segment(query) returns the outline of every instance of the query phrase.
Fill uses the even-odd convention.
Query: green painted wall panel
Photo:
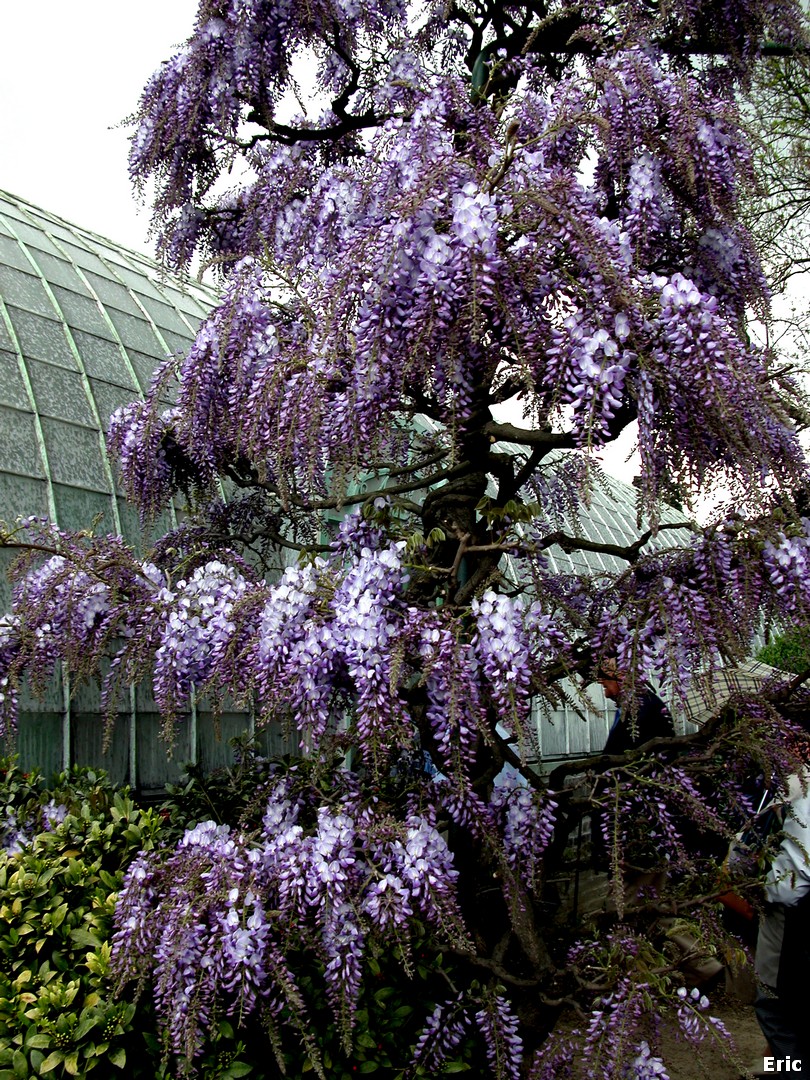
[[[119,715],[111,731],[108,748],[104,748],[105,736],[104,725],[98,712],[88,713],[75,712],[71,718],[71,755],[74,764],[104,769],[114,783],[123,784],[129,781],[129,716]]]
[[[191,724],[187,721],[178,725],[175,744],[170,758],[167,752],[167,744],[162,736],[162,722],[159,716],[152,714],[139,714],[137,720],[137,735],[136,746],[139,787],[148,790],[163,789],[168,782],[176,781],[182,770],[182,766],[195,758],[191,740]]]
[[[63,769],[62,754],[62,715],[58,712],[43,712],[35,714],[28,714],[19,728],[16,745],[21,767],[27,771],[38,767],[47,777]]]

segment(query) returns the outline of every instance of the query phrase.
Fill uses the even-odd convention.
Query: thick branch
[[[650,540],[654,534],[652,529],[648,529],[630,545],[621,545],[598,541],[592,541],[586,538],[571,536],[561,531],[557,531],[547,535],[535,545],[538,551],[558,544],[566,553],[579,550],[587,551],[614,556],[631,564],[637,562],[643,548]],[[692,524],[686,520],[682,522],[663,523],[658,526],[658,531],[677,529],[693,530]]]
[[[531,446],[544,446],[549,450],[557,448],[566,449],[573,449],[576,445],[573,435],[569,433],[556,433],[546,429],[524,429],[508,423],[500,423],[492,421],[484,425],[483,433],[493,440]]]
[[[688,735],[652,739],[633,750],[619,755],[609,755],[601,754],[563,762],[554,769],[549,776],[549,785],[551,789],[558,790],[562,788],[566,776],[589,772],[603,773],[612,769],[625,767],[654,752],[657,754],[672,751],[678,752],[707,743],[722,720],[722,713],[703,724],[699,731]]]

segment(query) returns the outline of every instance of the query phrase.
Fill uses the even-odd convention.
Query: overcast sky
[[[129,6],[106,0],[5,0],[2,16],[3,57],[0,63],[0,187],[126,246],[152,254],[147,239],[148,213],[136,205],[127,174],[127,133],[117,125],[136,108],[141,90],[151,73],[190,32],[197,6],[196,0],[141,0]]]

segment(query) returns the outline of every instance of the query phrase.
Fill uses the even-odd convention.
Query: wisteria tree
[[[303,969],[321,980],[348,1061],[363,1032],[356,1010],[365,982],[388,964],[433,972],[413,989],[413,1013],[423,1012],[394,1069],[435,1076],[478,1044],[496,1077],[663,1076],[657,1044],[664,1015],[695,1040],[718,1027],[701,1018],[704,1003],[664,941],[661,916],[691,917],[699,952],[720,941],[718,853],[750,812],[745,782],[764,767],[780,776],[796,768],[797,732],[764,695],[688,737],[546,773],[536,760],[537,711],[579,691],[607,656],[627,672],[624,708],[631,713],[646,679],[682,693],[697,670],[745,656],[757,631],[810,613],[810,534],[791,497],[807,483],[801,394],[777,356],[751,343],[748,319],[768,320],[769,289],[739,208],[757,187],[737,108],[763,52],[804,48],[800,9],[789,0],[488,3],[325,0],[202,0],[192,37],[148,82],[135,121],[130,171],[154,195],[157,246],[170,267],[183,271],[197,255],[221,274],[223,297],[187,356],[167,360],[148,397],[115,415],[110,434],[127,493],[147,519],[178,497],[187,503],[186,520],[142,562],[117,537],[69,536],[42,522],[22,522],[13,539],[31,546],[3,632],[4,706],[9,726],[22,673],[41,683],[59,661],[79,676],[102,677],[109,710],[131,683],[150,676],[169,732],[182,721],[192,693],[234,697],[298,734],[302,758],[271,771],[259,823],[235,830],[203,822],[172,851],[146,855],[133,866],[119,906],[116,954],[120,978],[151,987],[170,1049],[192,1061],[217,1016],[261,1017],[279,1057],[299,1038],[317,1074],[332,1075],[313,1037]],[[599,475],[592,454],[637,423],[639,538],[625,547],[584,541],[578,528]],[[564,898],[569,834],[591,813],[612,896],[592,925],[576,927]],[[688,508],[720,486],[729,496],[713,522],[677,543],[660,523],[660,503],[676,493]],[[621,572],[587,576],[553,574],[546,552],[554,545],[605,552],[624,560]],[[564,1002],[584,1018],[565,1038],[549,1033]],[[247,179],[228,191],[226,177],[239,162]]]

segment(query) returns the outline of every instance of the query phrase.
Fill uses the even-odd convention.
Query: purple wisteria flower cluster
[[[205,685],[220,666],[224,666],[225,655],[236,628],[233,618],[234,605],[246,595],[249,585],[238,569],[213,560],[194,570],[190,576],[158,591],[155,600],[167,613],[155,654],[155,697],[163,715],[173,718],[177,709],[185,706],[194,685]]]
[[[553,835],[557,805],[554,799],[531,789],[522,782],[517,771],[510,771],[503,776],[491,795],[490,805],[497,819],[501,819],[504,850],[508,863],[529,890],[536,890],[539,884],[544,852]]]
[[[217,1011],[242,1018],[268,1011],[277,1021],[305,1034],[308,1022],[303,992],[285,957],[290,950],[309,953],[322,963],[328,996],[346,1046],[350,1048],[365,953],[397,944],[407,953],[414,932],[427,927],[438,940],[466,952],[470,947],[455,892],[457,875],[448,846],[434,825],[418,814],[383,819],[361,804],[348,774],[335,776],[333,805],[315,807],[309,773],[295,768],[273,779],[260,830],[246,833],[206,820],[187,830],[174,849],[143,854],[130,866],[117,904],[113,964],[120,982],[154,983],[155,1004],[169,1050],[191,1061],[202,1045],[203,1032]],[[499,1053],[517,1054],[520,1046],[506,1001],[493,1005]]]
[[[209,485],[230,459],[250,461],[258,478],[283,485],[292,469],[300,493],[323,494],[326,469],[362,468],[371,450],[387,454],[402,416],[423,412],[450,426],[471,419],[475,386],[508,383],[522,387],[528,412],[547,418],[562,406],[569,410],[571,442],[589,447],[609,440],[630,396],[636,403],[647,502],[651,505],[668,479],[697,488],[725,469],[747,483],[755,468],[792,483],[803,474],[802,458],[782,405],[757,389],[772,373],[771,357],[738,333],[747,308],[766,309],[768,292],[756,251],[736,217],[752,166],[729,81],[680,68],[644,45],[624,47],[556,80],[533,56],[510,57],[526,87],[500,110],[476,109],[465,120],[463,150],[456,139],[458,117],[470,111],[467,79],[449,69],[442,77],[427,74],[433,59],[427,42],[450,30],[436,10],[424,37],[409,39],[403,11],[354,20],[331,37],[325,3],[323,13],[294,31],[286,14],[269,30],[270,8],[202,19],[186,48],[157,75],[144,95],[131,160],[134,177],[157,176],[162,191],[157,212],[165,246],[182,265],[199,244],[227,269],[226,294],[179,371],[178,408],[169,412],[156,394],[147,408],[131,406],[117,417],[114,440],[130,490],[152,511],[170,494],[168,441]],[[257,123],[289,83],[291,57],[311,46],[337,82],[359,110],[356,129],[339,112],[323,114],[306,139],[279,123],[249,155],[256,179],[246,191],[207,203],[204,195],[218,166],[237,152],[240,105],[250,101]],[[392,77],[384,111],[364,80],[372,74],[352,50],[384,31],[391,65],[408,55],[408,78]],[[337,161],[324,152],[331,129],[348,139]],[[210,115],[197,96],[209,88],[217,99]],[[367,128],[365,146],[355,154],[354,131]],[[235,82],[222,83],[212,74],[221,69]],[[782,380],[784,395],[796,394],[795,384]],[[796,26],[784,4],[785,25]]]
[[[443,1067],[451,1059],[466,1035],[476,1028],[484,1034],[488,1064],[493,1075],[504,1080],[519,1080],[523,1058],[523,1044],[518,1032],[518,1023],[509,1001],[500,994],[489,995],[479,1009],[465,1002],[462,994],[458,995],[436,1006],[420,1034],[414,1050],[413,1064],[437,1076],[444,1071]]]
[[[596,1001],[584,1029],[553,1036],[534,1060],[529,1075],[532,1080],[586,1080],[611,1080],[618,1075],[633,1080],[668,1080],[669,1074],[665,1062],[655,1051],[662,1020],[652,1012],[651,984],[622,977],[617,981],[614,991]],[[676,1029],[681,1037],[696,1045],[710,1035],[733,1051],[733,1040],[720,1019],[704,1015],[710,1002],[699,990],[680,987],[676,995],[675,1019]]]

